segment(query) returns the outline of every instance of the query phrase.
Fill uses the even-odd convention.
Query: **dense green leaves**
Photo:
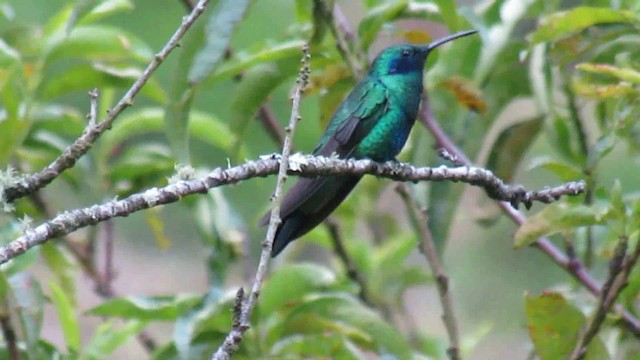
[[[213,10],[205,28],[206,40],[205,45],[195,58],[188,76],[189,80],[192,84],[199,83],[213,70],[223,57],[230,43],[233,31],[242,18],[252,1],[248,0],[221,0]]]
[[[640,209],[637,159],[640,141],[638,5],[631,1],[596,0],[576,7],[565,1],[501,0],[457,6],[455,1],[366,0],[351,2],[308,0],[213,1],[125,111],[74,166],[36,194],[6,206],[14,212],[0,215],[0,242],[4,244],[20,236],[32,217],[37,225],[57,213],[125,196],[275,151],[272,126],[282,126],[290,113],[290,90],[299,67],[302,45],[311,43],[311,78],[300,108],[302,119],[294,139],[296,151],[310,151],[340,103],[355,84],[350,66],[362,66],[384,46],[403,41],[424,43],[436,34],[474,28],[480,34],[434,50],[424,72],[431,110],[446,135],[475,162],[488,168],[508,183],[522,183],[527,189],[582,179],[588,184],[587,194],[537,206],[515,233],[515,252],[509,245],[514,229],[480,189],[471,197],[465,184],[423,182],[411,187],[414,197],[427,207],[431,233],[440,246],[459,323],[462,357],[496,357],[488,337],[517,339],[506,345],[512,357],[527,357],[519,349],[532,348],[541,360],[566,358],[591,316],[597,300],[582,293],[582,284],[548,269],[555,265],[522,249],[544,235],[575,253],[572,264],[592,263],[597,285],[607,280],[606,268],[619,239],[628,239],[630,255],[640,235]],[[56,358],[103,359],[130,353],[135,336],[145,329],[157,343],[152,359],[209,359],[232,327],[234,298],[240,285],[248,292],[264,231],[254,224],[268,206],[273,179],[248,181],[182,199],[178,205],[149,209],[141,214],[74,233],[26,252],[0,268],[0,316],[9,314],[23,359]],[[435,278],[416,249],[417,234],[405,221],[406,214],[387,181],[367,176],[334,214],[347,258],[336,256],[334,235],[320,225],[271,263],[247,331],[234,358],[444,358],[448,338],[429,323],[440,319],[441,309],[431,297]],[[46,167],[87,129],[88,90],[99,89],[98,122],[133,84],[186,15],[187,1],[168,2],[168,11],[158,12],[154,3],[125,0],[90,0],[43,2],[35,10],[31,0],[0,5],[0,187],[20,181],[19,174],[36,172]],[[616,314],[608,316],[588,349],[586,359],[634,359],[639,347]],[[432,134],[417,124],[401,158],[417,165],[438,165]],[[640,276],[633,270],[618,303],[635,317]],[[566,295],[547,291],[513,305],[505,294],[552,287],[566,289]],[[48,299],[54,312],[43,332],[43,313]],[[153,281],[132,270],[139,260]],[[0,340],[0,359],[13,356]],[[61,335],[60,342],[48,343],[51,330]],[[477,220],[492,219],[478,231]],[[520,343],[528,329],[531,342]],[[527,268],[526,282],[517,278]],[[86,295],[93,290],[104,298]],[[591,271],[580,267],[580,277]]]
[[[173,297],[169,296],[161,297],[142,297],[138,296],[134,297],[114,299],[101,304],[88,311],[89,314],[100,316],[118,317],[127,319],[148,320],[175,320],[198,302],[198,297],[193,295],[181,295]]]
[[[591,26],[600,24],[621,23],[634,23],[638,21],[633,13],[629,11],[621,11],[600,7],[590,7],[582,6],[566,11],[552,14],[542,19],[539,27],[532,35],[532,42],[536,43],[539,42],[556,40],[578,31],[581,31]]]

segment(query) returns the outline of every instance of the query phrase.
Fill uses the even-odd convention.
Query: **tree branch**
[[[302,67],[298,75],[296,88],[292,97],[292,109],[289,124],[285,130],[285,137],[278,172],[272,207],[270,214],[270,219],[265,240],[262,244],[262,250],[252,289],[246,299],[242,290],[238,292],[234,309],[234,319],[232,328],[222,344],[212,356],[212,360],[227,360],[238,347],[243,338],[244,334],[250,327],[250,318],[258,298],[268,268],[268,264],[271,257],[271,251],[276,232],[281,223],[280,214],[280,209],[284,184],[287,178],[287,171],[289,167],[289,157],[292,144],[292,140],[297,124],[301,119],[299,111],[301,97],[308,82],[310,70],[309,66],[310,56],[308,45],[305,45],[303,49]],[[238,309],[242,309],[239,316]]]
[[[372,306],[374,305],[373,299],[371,297],[365,280],[362,274],[358,270],[355,263],[346,250],[343,239],[340,233],[339,226],[336,220],[331,218],[327,218],[324,223],[328,230],[333,244],[334,251],[342,262],[346,271],[347,277],[357,284],[360,288],[359,297],[365,304]]]
[[[460,344],[457,323],[453,306],[453,302],[451,294],[449,290],[449,279],[444,270],[437,253],[436,246],[431,233],[427,225],[428,222],[426,212],[421,210],[416,202],[412,199],[407,186],[404,184],[399,184],[395,189],[400,195],[409,213],[411,221],[419,237],[418,247],[420,251],[427,259],[432,273],[435,277],[443,313],[442,318],[444,324],[449,338],[449,347],[446,352],[451,360],[460,360]]]
[[[569,359],[573,360],[577,360],[581,359],[585,356],[588,345],[597,335],[602,324],[615,302],[617,298],[628,282],[628,278],[640,255],[640,242],[637,242],[634,251],[631,255],[626,256],[628,245],[628,237],[621,237],[618,242],[614,255],[610,262],[609,276],[605,282],[600,293],[598,306],[590,320],[585,326],[584,330],[579,338]]]
[[[593,295],[600,296],[601,290],[596,281],[590,274],[582,262],[578,258],[570,259],[546,237],[541,237],[533,245],[539,249],[548,256],[559,266],[575,278],[589,290]],[[420,114],[420,120],[429,130],[433,135],[436,141],[436,146],[445,148],[447,152],[456,158],[462,163],[468,166],[472,165],[471,161],[467,157],[447,136],[437,123],[433,116],[426,100],[426,96],[423,96],[422,107]],[[621,314],[625,325],[635,336],[640,337],[640,321],[627,311],[620,306],[616,306],[616,311]],[[521,225],[526,221],[526,217],[520,212],[509,204],[503,201],[499,201],[498,205],[506,215],[510,217],[517,225]],[[584,191],[584,182],[580,182],[583,186],[581,191]]]
[[[178,46],[182,37],[204,10],[210,0],[200,0],[189,15],[184,17],[181,24],[163,48],[154,57],[142,74],[114,107],[108,113],[106,119],[94,125],[91,120],[83,133],[74,143],[64,150],[63,154],[55,160],[40,172],[21,179],[14,186],[6,187],[0,195],[0,202],[10,203],[17,199],[28,195],[48,185],[64,171],[74,166],[77,161],[89,151],[95,141],[107,130],[111,127],[114,120],[127,108],[133,105],[133,100],[155,71],[174,48]]]
[[[235,183],[256,177],[262,177],[275,174],[278,170],[281,157],[274,154],[227,169],[217,168],[203,178],[191,180],[181,180],[161,188],[155,187],[120,200],[114,200],[100,205],[64,212],[47,222],[27,231],[20,237],[6,245],[0,247],[0,264],[4,263],[16,256],[55,237],[66,235],[78,229],[117,217],[123,217],[144,209],[175,202],[186,196],[198,193],[205,193],[212,188]],[[577,195],[584,191],[584,182],[570,182],[559,186],[536,191],[526,191],[522,186],[509,186],[486,169],[471,167],[415,167],[409,164],[391,162],[379,163],[366,159],[362,160],[319,157],[309,155],[293,154],[290,159],[288,169],[289,174],[309,177],[339,175],[363,175],[368,174],[399,181],[444,181],[463,182],[482,187],[492,196],[499,200],[503,200],[502,204],[510,208],[509,203],[516,206],[521,203],[528,206],[534,201],[550,203],[565,195]]]

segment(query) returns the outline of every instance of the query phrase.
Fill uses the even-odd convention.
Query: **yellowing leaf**
[[[450,91],[456,98],[459,103],[467,108],[468,108],[479,113],[484,113],[487,109],[486,102],[482,99],[480,91],[470,82],[460,77],[451,77],[441,82],[440,86]]]
[[[350,72],[344,65],[340,64],[341,65],[330,65],[324,68],[324,69],[321,73],[313,75],[309,85],[305,91],[307,95],[313,94],[317,92],[323,91],[330,88],[338,82],[343,79],[351,77]]]
[[[640,84],[640,72],[633,69],[627,68],[622,68],[607,64],[600,64],[583,63],[576,65],[576,69],[591,73],[608,75],[616,78],[623,81],[627,81],[636,84]]]
[[[596,84],[587,82],[585,81],[577,80],[572,83],[573,90],[576,94],[583,97],[599,99],[612,98],[610,97],[618,98],[621,96],[639,92],[628,83],[608,84]]]
[[[570,205],[564,203],[549,205],[544,209],[526,220],[515,233],[515,242],[514,246],[517,248],[528,245],[536,241],[539,237],[553,234],[581,226],[585,226],[602,224],[609,218],[609,212],[605,209],[593,206],[579,205]]]
[[[164,223],[160,216],[161,212],[160,208],[156,207],[148,210],[144,212],[146,220],[154,236],[157,246],[162,250],[166,250],[171,246],[171,241],[166,235],[164,229]]]
[[[408,30],[396,31],[396,35],[403,37],[406,41],[412,44],[425,44],[432,41],[433,37],[425,31],[417,29],[411,29],[413,30]]]
[[[604,8],[581,6],[567,11],[555,13],[542,19],[538,29],[533,33],[532,38],[533,43],[556,40],[575,32],[581,31],[591,26],[599,24],[622,23],[632,23],[636,21],[633,12],[629,11],[619,11],[608,8]]]

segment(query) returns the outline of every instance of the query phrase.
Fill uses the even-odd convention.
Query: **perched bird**
[[[349,94],[338,108],[313,153],[315,155],[330,156],[334,154],[341,158],[369,159],[382,162],[394,159],[404,146],[416,118],[423,89],[423,70],[428,54],[435,48],[452,40],[476,33],[475,29],[453,34],[435,41],[425,46],[409,45],[392,46],[382,51],[373,62],[367,75]],[[277,230],[270,256],[275,257],[292,241],[305,234],[324,220],[345,198],[359,181],[361,176],[342,175],[326,177],[301,178],[288,192],[283,199],[280,215],[282,222]],[[261,225],[269,224],[270,212],[259,221]]]

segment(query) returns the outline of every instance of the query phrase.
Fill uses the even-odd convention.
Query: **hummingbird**
[[[474,29],[453,34],[436,40],[426,45],[397,45],[386,48],[375,58],[367,75],[354,88],[342,102],[333,116],[313,153],[318,156],[336,156],[340,158],[369,159],[380,162],[394,160],[403,147],[416,120],[423,89],[423,70],[427,58],[433,49],[452,40],[476,33]],[[302,178],[286,193],[281,205],[280,216],[282,221],[277,230],[271,252],[272,257],[277,256],[289,243],[307,233],[323,221],[350,193],[362,176],[345,175],[322,177]],[[270,217],[270,211],[260,221],[260,225],[267,225]]]

